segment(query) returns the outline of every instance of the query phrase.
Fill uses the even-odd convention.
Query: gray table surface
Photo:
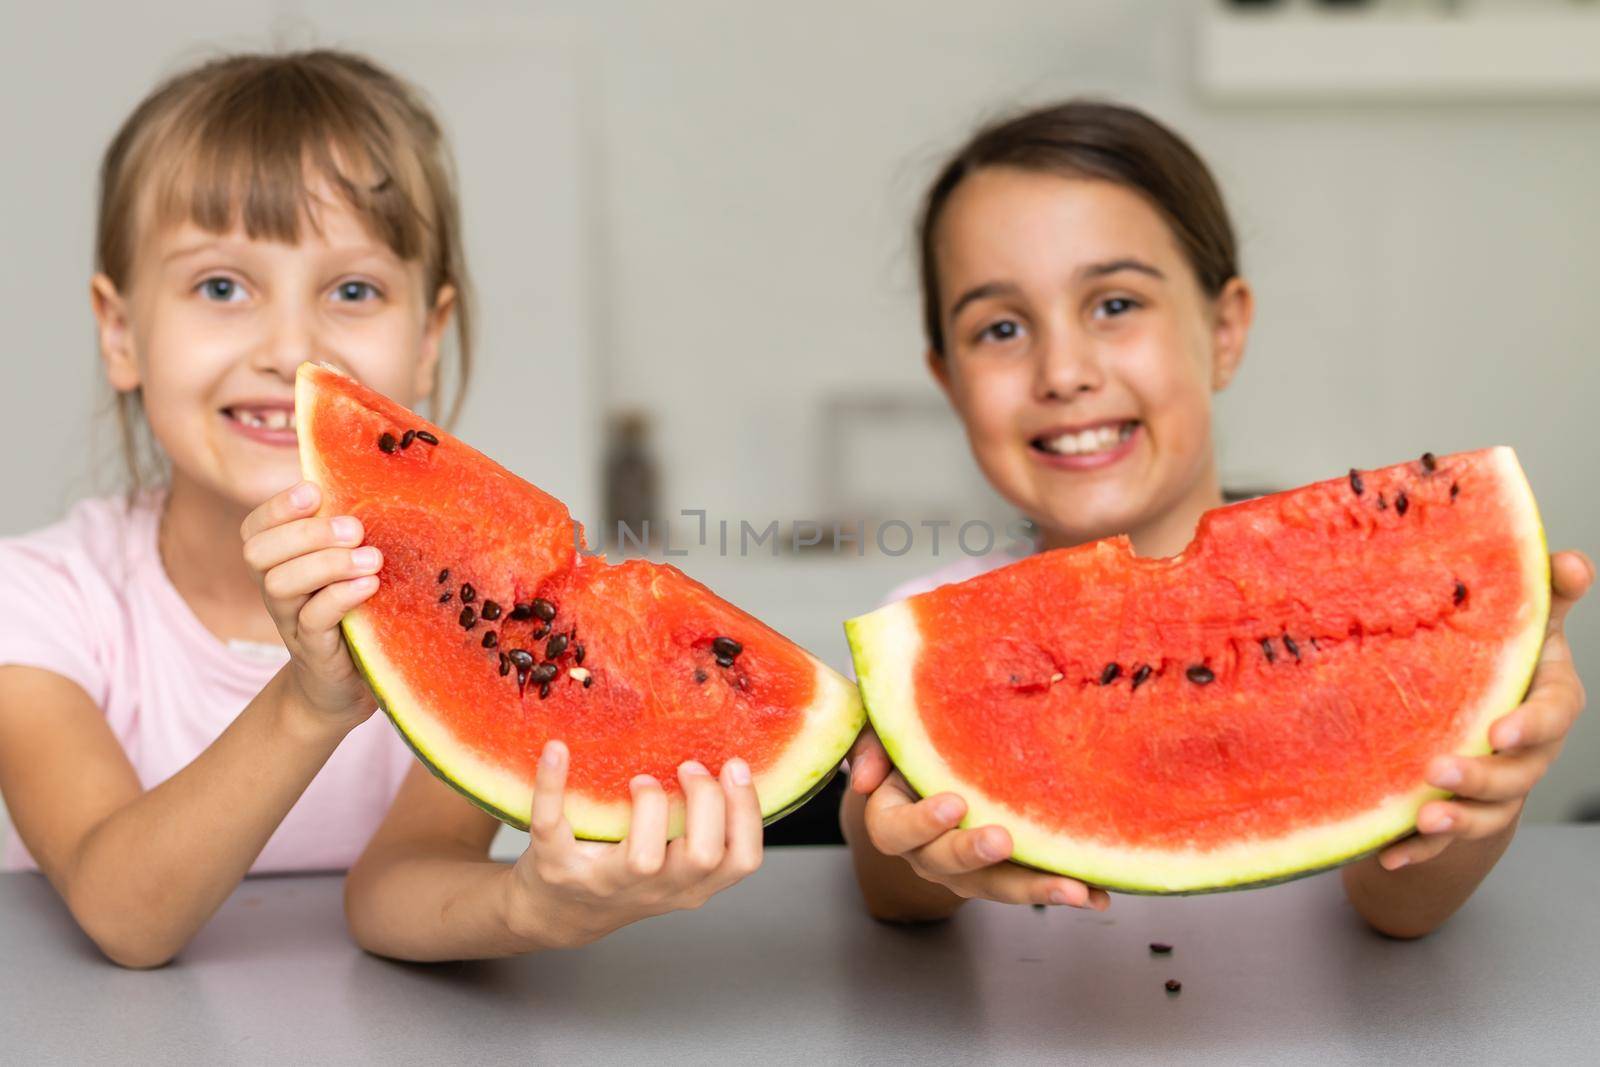
[[[1335,875],[1257,891],[1180,899],[1115,897],[1109,914],[972,904],[952,923],[916,929],[877,925],[863,914],[842,849],[773,849],[759,873],[699,910],[647,920],[585,949],[510,960],[426,966],[399,964],[361,954],[345,936],[336,876],[247,880],[174,966],[132,973],[104,963],[38,875],[0,875],[0,1059],[7,1063],[595,1062],[920,1063],[1108,1061],[1161,1062],[1600,1063],[1600,955],[1600,827],[1528,826],[1473,900],[1437,935],[1415,942],[1391,942],[1369,932],[1344,901]],[[1151,955],[1151,940],[1174,944],[1170,957]],[[1162,986],[1172,976],[1184,983],[1176,996]]]

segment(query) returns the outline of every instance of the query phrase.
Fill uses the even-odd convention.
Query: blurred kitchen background
[[[909,228],[916,200],[937,163],[978,121],[1025,104],[1088,93],[1143,105],[1187,135],[1214,166],[1233,211],[1260,308],[1244,371],[1219,404],[1222,471],[1235,488],[1283,487],[1418,455],[1502,443],[1515,445],[1539,495],[1552,544],[1600,553],[1594,429],[1600,371],[1600,3],[1582,0],[1322,0],[987,0],[774,4],[723,0],[425,3],[275,0],[241,6],[187,1],[142,5],[8,5],[0,18],[0,103],[7,165],[0,169],[0,298],[9,351],[0,361],[8,453],[0,534],[51,522],[76,497],[114,487],[119,468],[87,303],[96,162],[117,123],[159,76],[222,49],[339,45],[368,52],[418,83],[436,103],[456,145],[471,267],[480,292],[481,359],[459,432],[565,501],[592,527],[617,510],[705,511],[709,545],[693,546],[698,519],[676,518],[673,561],[842,668],[848,659],[839,621],[871,608],[894,583],[953,557],[932,560],[924,533],[904,556],[878,551],[806,552],[780,540],[738,556],[738,523],[854,522],[880,517],[1011,520],[972,468],[959,430],[924,373]],[[1591,713],[1530,803],[1530,818],[1600,817],[1600,726]],[[1600,601],[1584,604],[1568,626],[1581,670],[1600,683]],[[730,523],[730,555],[718,552],[719,521]]]

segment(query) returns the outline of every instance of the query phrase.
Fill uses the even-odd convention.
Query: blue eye
[[[244,298],[244,292],[241,286],[232,279],[220,276],[205,279],[199,284],[198,289],[206,299],[218,302],[235,302]]]
[[[336,299],[346,302],[359,302],[381,296],[376,287],[365,281],[350,280],[339,284],[335,291]]]

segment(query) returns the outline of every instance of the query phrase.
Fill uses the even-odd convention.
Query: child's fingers
[[[629,882],[650,878],[659,873],[665,862],[670,803],[659,782],[650,775],[638,775],[630,781],[633,803],[629,829],[620,853],[623,866],[622,881]]]
[[[1458,797],[1482,801],[1510,800],[1526,796],[1546,771],[1554,754],[1541,749],[1523,750],[1514,755],[1494,755],[1474,758],[1454,757],[1439,757],[1430,765],[1428,779],[1431,784],[1451,791]]]
[[[241,540],[248,540],[265,529],[299,518],[307,517],[315,513],[321,501],[321,491],[314,483],[303,481],[275,495],[249,513],[240,527]]]
[[[940,877],[946,877],[978,871],[1002,862],[1010,857],[1013,843],[1009,833],[1000,826],[986,826],[980,828],[951,831],[942,835],[910,857],[918,868]]]
[[[1075,880],[1034,871],[1012,864],[1005,864],[988,870],[951,879],[948,885],[960,895],[1012,904],[1067,905],[1077,907],[1093,906],[1094,898],[1089,887]],[[1109,899],[1103,892],[1099,895],[1108,903]]]
[[[1562,628],[1565,618],[1571,607],[1587,593],[1595,578],[1595,566],[1584,553],[1568,550],[1553,554],[1550,559],[1553,598],[1549,628],[1549,632],[1554,632]]]
[[[569,756],[566,746],[561,741],[551,740],[545,744],[537,766],[530,814],[529,835],[542,847],[571,849],[576,842],[564,817],[564,792]]]
[[[850,786],[856,792],[864,795],[871,793],[881,786],[893,768],[886,752],[870,724],[864,727],[846,757],[849,767]]]
[[[760,804],[748,765],[742,759],[732,758],[724,763],[720,775],[726,813],[725,854],[719,874],[725,885],[730,885],[754,872],[761,865],[763,850],[763,827]]]
[[[1425,862],[1441,854],[1453,841],[1453,836],[1449,834],[1429,835],[1415,834],[1381,851],[1378,857],[1379,866],[1391,871]]]
[[[720,866],[724,857],[726,836],[724,795],[718,780],[711,776],[704,766],[694,761],[687,761],[678,768],[678,776],[684,795],[686,812],[684,836],[670,846],[678,881],[685,884],[700,880]]]
[[[380,570],[383,562],[381,552],[373,546],[363,546],[355,549],[327,548],[293,558],[267,571],[262,580],[263,590],[269,599],[284,603],[311,596],[332,583],[373,574]]]
[[[361,544],[365,529],[357,518],[348,515],[298,518],[262,531],[244,541],[243,552],[246,563],[257,573],[264,573],[294,558],[322,549],[340,546],[352,548]]]
[[[343,617],[371,597],[379,588],[379,578],[373,574],[357,578],[335,582],[325,586],[303,603],[296,617],[296,634],[303,643],[314,641],[320,634],[331,639],[330,646],[316,651],[330,652],[340,640],[337,628]]]
[[[1571,659],[1569,646],[1564,635],[1558,634],[1547,639],[1543,656],[1536,670],[1528,695],[1521,705],[1494,723],[1490,731],[1490,739],[1495,748],[1502,751],[1534,746],[1562,740],[1586,705],[1586,693]]]
[[[938,794],[918,801],[912,796],[908,788],[902,786],[899,774],[894,774],[869,797],[866,805],[865,822],[871,842],[877,850],[887,855],[900,855],[928,844],[958,824],[966,811],[965,802],[953,793]]]
[[[1521,799],[1492,802],[1464,801],[1438,801],[1427,803],[1418,813],[1417,828],[1424,835],[1448,834],[1454,838],[1477,840],[1492,836],[1504,830],[1514,822],[1522,806]]]

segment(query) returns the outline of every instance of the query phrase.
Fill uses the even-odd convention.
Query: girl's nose
[[[1067,328],[1048,329],[1036,349],[1034,384],[1035,398],[1041,400],[1068,400],[1079,394],[1097,391],[1105,384],[1105,375],[1095,346],[1090,339],[1078,335]]]
[[[313,316],[307,311],[285,307],[273,318],[271,330],[254,351],[252,361],[253,369],[293,382],[299,363],[320,358],[317,348]]]

